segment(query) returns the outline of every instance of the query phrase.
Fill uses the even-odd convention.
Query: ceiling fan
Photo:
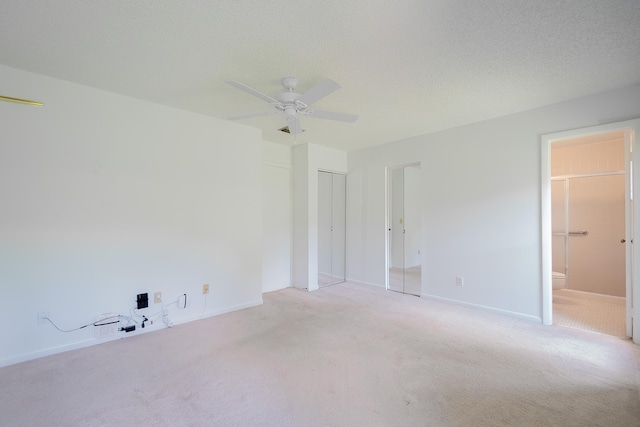
[[[44,106],[42,102],[12,97],[0,95],[0,101],[19,103],[24,104],[41,107]]]
[[[277,111],[266,112],[232,117],[228,118],[231,120],[237,120],[255,117],[271,115],[284,114],[289,129],[289,133],[297,135],[303,132],[300,123],[299,115],[315,118],[332,120],[352,123],[356,121],[359,116],[356,115],[318,110],[309,107],[314,103],[340,88],[341,86],[333,80],[328,78],[321,81],[301,95],[294,91],[298,84],[298,80],[294,77],[286,77],[281,81],[285,91],[279,94],[274,98],[264,94],[239,82],[231,80],[226,83],[261,99],[272,105]]]

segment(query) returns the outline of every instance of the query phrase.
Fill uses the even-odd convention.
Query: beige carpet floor
[[[576,328],[625,338],[626,333],[625,324],[626,303],[625,298],[571,290],[567,289],[553,290],[553,321],[556,325]]]
[[[345,282],[313,292],[287,289],[265,295],[265,305],[28,362],[0,369],[0,422],[7,426],[584,426],[637,426],[640,419],[639,347],[624,339],[555,326],[546,326],[519,319]]]

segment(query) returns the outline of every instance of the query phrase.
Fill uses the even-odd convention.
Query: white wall
[[[292,212],[293,216],[292,221],[293,234],[292,249],[292,285],[297,288],[303,289],[307,289],[309,285],[309,214],[309,167],[308,160],[309,144],[301,144],[293,147],[292,152],[293,173],[292,194]]]
[[[64,350],[104,342],[94,338],[93,326],[71,333],[58,332],[50,325],[37,326],[37,312],[46,311],[61,328],[69,329],[93,322],[98,314],[112,312],[129,315],[138,293],[161,291],[167,305],[181,293],[188,293],[190,306],[182,310],[169,306],[170,319],[176,324],[261,303],[262,228],[261,219],[261,134],[256,129],[0,66],[0,93],[44,101],[42,108],[0,102],[1,137],[0,142],[0,283],[3,305],[0,327],[0,366]],[[153,324],[125,336],[164,328],[158,316]],[[141,312],[150,317],[160,311],[160,304],[153,304]],[[208,283],[212,287],[207,299],[202,294],[202,285]]]
[[[542,316],[541,295],[541,268],[540,135],[547,133],[588,126],[607,121],[640,115],[640,85],[571,101],[355,152],[348,154],[349,177],[347,184],[347,245],[348,279],[383,287],[385,278],[385,167],[421,161],[422,197],[422,284],[423,294],[512,313],[527,318],[540,320]],[[455,285],[455,276],[463,276],[465,285],[461,287]]]
[[[264,141],[263,146],[262,187],[263,231],[262,249],[263,247],[262,292],[270,292],[291,286],[291,248],[292,236],[291,173],[291,148],[285,145]]]

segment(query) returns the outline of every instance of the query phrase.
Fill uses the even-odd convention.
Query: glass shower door
[[[624,240],[625,236],[625,189],[624,174],[614,175],[581,177],[570,180],[568,195],[568,267],[567,284],[570,289],[622,297],[626,295],[626,260]]]

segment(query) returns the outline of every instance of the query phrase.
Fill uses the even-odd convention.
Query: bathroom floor
[[[625,298],[565,289],[553,290],[553,323],[557,325],[596,332],[625,338],[625,315],[626,307]]]

